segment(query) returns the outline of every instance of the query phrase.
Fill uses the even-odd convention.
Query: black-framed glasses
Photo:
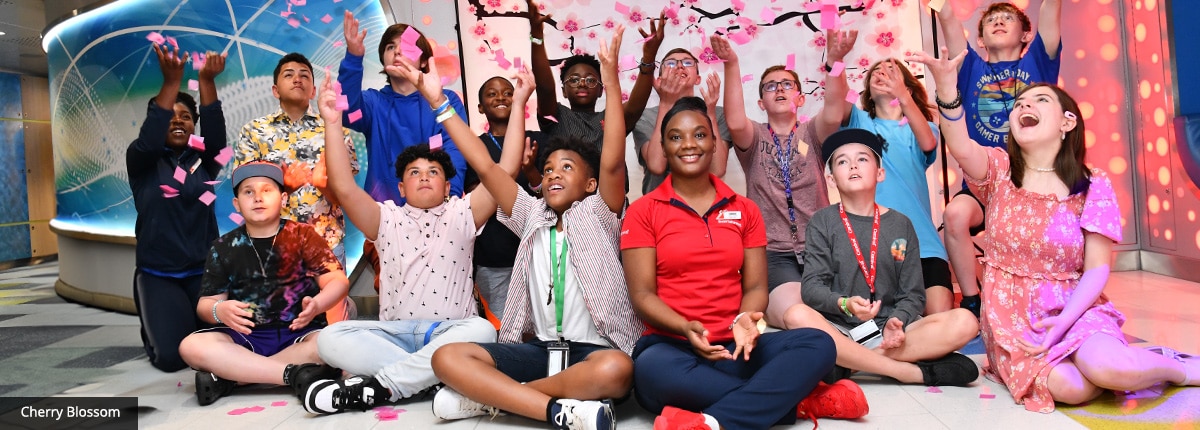
[[[764,92],[775,92],[779,90],[788,91],[798,88],[798,83],[793,80],[784,80],[780,81],[772,81],[764,82],[759,89]]]
[[[577,76],[572,76],[563,81],[564,83],[570,86],[575,87],[585,86],[588,89],[595,88],[601,83],[598,79],[592,76],[584,78]]]
[[[696,65],[696,61],[692,59],[684,59],[680,60],[674,59],[668,59],[661,62],[663,68],[675,68],[681,66],[687,68],[693,67]]]

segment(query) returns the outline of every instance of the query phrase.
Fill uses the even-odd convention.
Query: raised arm
[[[215,77],[224,71],[226,56],[209,51],[205,56],[205,62],[199,73],[200,106],[198,111],[201,113],[199,121],[201,135],[205,140],[205,148],[202,154],[205,169],[213,176],[217,176],[223,166],[215,159],[228,145],[226,131],[226,123],[222,108],[218,102],[219,98],[216,90]]]
[[[532,0],[526,0],[528,11],[528,19],[530,27],[531,50],[530,66],[536,83],[537,105],[537,117],[552,116],[557,116],[558,105],[557,98],[557,84],[554,80],[547,53],[544,44],[544,24],[546,20],[550,19],[551,15],[543,15],[539,12],[537,4]]]
[[[661,74],[654,82],[654,88],[659,95],[660,102],[655,123],[648,142],[642,146],[641,154],[648,170],[652,173],[658,175],[664,174],[667,168],[667,164],[661,143],[661,125],[666,113],[671,109],[676,101],[680,98],[687,87],[687,83],[674,72]]]
[[[639,66],[639,74],[631,91],[628,102],[624,103],[623,108],[627,134],[632,131],[645,109],[651,90],[654,73],[654,66],[658,51],[664,38],[666,22],[665,23],[665,9],[658,19],[651,19],[649,31],[638,29],[641,36],[647,40],[643,45],[643,53]]]
[[[724,108],[726,123],[735,147],[744,151],[750,149],[753,144],[754,131],[746,114],[738,57],[727,40],[715,34],[710,37],[710,43],[715,54],[719,59],[724,60],[725,88],[725,104]]]
[[[939,107],[942,118],[940,125],[948,150],[960,165],[964,174],[972,178],[981,179],[986,178],[988,158],[987,151],[969,137],[965,117],[965,110],[962,106],[962,98],[957,88],[957,71],[966,56],[966,50],[961,51],[953,58],[947,59],[947,50],[942,48],[942,58],[936,59],[921,50],[907,58],[907,60],[923,63],[934,77],[936,90],[935,95],[939,105],[948,104],[954,108],[948,109]]]
[[[908,121],[908,125],[913,134],[922,152],[929,152],[936,149],[937,142],[925,114],[929,107],[918,104],[905,84],[903,73],[899,68],[907,66],[897,62],[882,63],[880,68],[874,72],[872,79],[880,79],[878,86],[885,89],[883,91],[897,99],[901,108],[902,114]]]
[[[952,6],[953,1],[946,1],[938,13],[938,18],[941,22],[941,29],[945,40],[944,42],[947,52],[959,52],[968,49],[968,44],[963,23],[954,13]],[[957,66],[961,67],[961,63]]]
[[[177,51],[172,52],[167,48],[154,43],[152,47],[157,57],[163,77],[163,82],[159,92],[154,99],[154,103],[159,109],[148,107],[147,116],[140,129],[138,138],[133,141],[127,150],[126,157],[127,169],[131,177],[139,176],[148,169],[153,169],[153,163],[161,157],[161,152],[165,146],[165,141],[174,112],[174,107],[183,74],[183,59]]]
[[[342,125],[342,113],[336,107],[337,94],[334,90],[331,78],[327,75],[322,84],[318,100],[318,106],[321,116],[325,123],[325,159],[328,195],[333,196],[341,205],[344,212],[355,226],[361,231],[366,239],[373,241],[377,238],[380,219],[380,207],[366,191],[358,187],[352,172],[350,152],[344,143],[344,131]]]
[[[844,71],[836,76],[827,73],[825,81],[825,89],[824,104],[821,110],[817,115],[817,121],[815,125],[818,141],[822,141],[837,130],[848,121],[850,113],[850,102],[845,100],[849,89]],[[844,57],[852,50],[858,34],[857,30],[842,31],[828,30],[826,34],[826,70],[832,69],[833,64],[844,61]]]
[[[358,121],[354,123],[349,122],[348,114],[356,110],[364,110],[367,105],[362,102],[363,60],[365,53],[364,40],[368,30],[360,30],[359,22],[348,9],[344,14],[343,27],[346,46],[346,55],[339,66],[337,79],[342,93],[347,97],[348,107],[346,111],[342,112],[343,120],[350,128],[368,134],[370,121]],[[369,112],[362,112],[366,117]]]
[[[1043,0],[1039,11],[1038,32],[1044,43],[1049,58],[1053,59],[1057,56],[1061,39],[1061,12],[1062,4],[1061,0]]]
[[[506,136],[505,134],[499,165],[511,178],[515,178],[520,169],[521,162],[524,155],[527,139],[525,135],[525,107],[534,89],[533,75],[526,70],[519,70],[514,79],[514,92],[510,106],[514,108],[509,116]],[[475,189],[470,195],[472,210],[476,228],[482,227],[497,210],[496,200],[486,185]]]
[[[443,119],[439,116],[442,125],[449,134],[472,169],[476,170],[482,184],[505,213],[511,213],[519,188],[512,174],[493,161],[485,145],[457,113],[451,113]],[[433,109],[437,108],[447,99],[443,93],[437,68],[434,62],[429,63],[429,73],[422,74],[418,66],[406,58],[400,58],[401,64],[397,69],[405,78],[414,83]],[[502,152],[502,159],[508,151],[508,141],[506,136],[505,148]],[[517,129],[510,129],[508,134],[519,133]]]
[[[721,80],[719,75],[715,72],[711,72],[707,75],[705,85],[702,89],[702,97],[705,102],[711,127],[711,132],[715,143],[713,156],[711,162],[709,172],[722,179],[726,172],[729,153],[729,144],[720,136],[716,112],[717,106],[721,92]]]
[[[626,134],[625,119],[621,104],[620,78],[617,64],[624,28],[621,24],[616,29],[610,45],[606,46],[605,40],[601,39],[598,58],[601,64],[606,103],[603,130],[603,144],[601,151],[598,191],[600,196],[614,213],[622,214],[625,203],[626,169],[625,158]]]

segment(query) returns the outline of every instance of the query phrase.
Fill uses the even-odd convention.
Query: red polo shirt
[[[655,247],[657,295],[670,307],[686,319],[700,321],[709,332],[709,343],[723,343],[734,339],[728,325],[740,311],[742,296],[741,272],[745,249],[766,246],[767,241],[760,209],[753,201],[736,193],[714,175],[709,175],[716,189],[716,199],[706,214],[698,214],[675,193],[671,175],[657,188],[629,206],[622,226],[621,250]],[[649,326],[646,334],[659,334],[680,338],[677,334]]]

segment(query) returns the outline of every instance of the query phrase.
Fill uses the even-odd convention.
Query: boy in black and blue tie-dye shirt
[[[280,166],[267,162],[251,162],[238,167],[232,174],[235,193],[234,206],[245,219],[245,224],[215,240],[205,267],[197,313],[201,319],[218,327],[192,333],[180,345],[180,354],[190,366],[199,370],[196,374],[196,390],[199,403],[204,406],[230,392],[237,383],[263,383],[298,387],[305,380],[328,378],[336,374],[336,370],[320,364],[316,346],[317,331],[327,325],[324,312],[344,299],[350,287],[343,268],[322,237],[309,225],[281,219],[281,207],[287,196],[282,191],[283,175]]]

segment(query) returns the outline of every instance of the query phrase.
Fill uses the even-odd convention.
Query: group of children
[[[176,237],[141,223],[147,214],[213,218],[211,209],[176,208],[180,201],[152,191],[170,180],[177,166],[193,165],[184,185],[216,178],[215,137],[203,152],[185,145],[197,113],[183,98],[174,104],[184,57],[155,45],[165,81],[130,152],[131,181],[139,211],[138,293],[151,288],[148,279],[174,279],[183,290],[174,306],[191,298],[190,325],[175,328],[180,359],[196,371],[196,393],[202,406],[250,382],[290,385],[308,412],[323,414],[366,409],[433,391],[433,413],[444,420],[510,412],[561,428],[614,429],[613,404],[631,397],[657,417],[654,428],[760,429],[808,417],[860,418],[869,411],[863,392],[847,377],[862,370],[916,385],[968,385],[981,374],[974,361],[956,352],[980,332],[978,297],[965,287],[962,307],[953,308],[949,266],[959,267],[933,227],[924,171],[934,160],[939,130],[924,88],[899,59],[887,59],[869,66],[861,108],[846,101],[846,75],[829,73],[821,112],[810,121],[796,116],[804,98],[796,73],[778,65],[761,73],[758,107],[767,113],[766,124],[747,119],[737,54],[723,37],[712,36],[711,47],[724,66],[724,108],[717,108],[721,79],[712,74],[697,99],[693,87],[702,83],[694,54],[677,48],[655,62],[664,29],[651,23],[634,89],[623,105],[617,62],[623,27],[596,54],[568,57],[559,79],[570,106],[559,104],[542,39],[545,18],[529,0],[533,70],[487,80],[479,91],[479,109],[488,120],[488,131],[477,137],[464,120],[465,108],[454,92],[443,89],[427,41],[418,38],[419,60],[400,55],[406,24],[389,26],[378,47],[389,85],[380,90],[361,90],[365,33],[348,11],[344,18],[347,52],[336,84],[327,76],[318,89],[309,63],[296,53],[282,58],[274,75],[281,111],[245,126],[230,181],[245,224],[213,241],[206,258],[180,250],[175,268],[153,261],[152,241]],[[1120,314],[1099,294],[1108,272],[1100,257],[1120,231],[1105,219],[1116,210],[1111,198],[1071,185],[1083,215],[1086,237],[1086,272],[1064,260],[1058,304],[1012,321],[1022,305],[992,292],[1007,289],[1002,272],[1014,270],[1003,256],[989,256],[984,286],[983,329],[993,373],[1030,409],[1053,409],[1053,401],[1082,402],[1113,386],[1112,368],[1093,363],[1095,351],[1119,341]],[[936,78],[942,131],[982,203],[958,220],[997,219],[982,204],[996,200],[998,175],[1021,188],[1021,176],[969,141],[960,107],[984,110],[990,97],[1010,98],[996,117],[1007,132],[1048,124],[1049,110],[1029,112],[1025,86],[1057,76],[1059,1],[1045,0],[1037,36],[1020,10],[1001,2],[984,11],[979,37],[988,54],[937,60],[917,54]],[[380,299],[379,321],[356,321],[344,307],[348,284],[338,250],[343,213],[366,235]],[[1200,362],[1165,348],[1154,354],[1137,349],[1127,356],[1153,364],[1154,376],[1117,385],[1123,387],[1164,380],[1184,384],[1200,383]],[[629,204],[624,138],[631,130],[649,181],[643,197]],[[201,112],[221,116],[212,79],[223,67],[223,57],[210,53],[201,75]],[[368,181],[362,189],[354,181],[357,159],[343,128],[358,130],[367,137]],[[854,47],[856,31],[829,31],[825,50],[827,71]],[[1082,140],[1068,160],[1030,169],[1036,174],[1070,169],[1095,187],[1107,183],[1082,169]],[[143,315],[143,334],[153,363],[170,348],[170,338],[149,335],[172,323]],[[731,151],[747,174],[747,195],[739,195],[720,180]],[[1001,139],[1033,167],[1048,150],[1026,149],[1024,135]],[[1082,118],[1064,102],[1062,140],[1082,136]],[[1115,341],[1094,342],[1063,318],[1084,318]],[[524,106],[536,90],[541,134],[526,132]],[[966,48],[962,37],[947,5],[941,12],[951,48]],[[1021,246],[1000,235],[988,236],[988,248],[1023,256]],[[223,136],[223,121],[204,124],[203,133]],[[1046,72],[1026,80],[1031,55]],[[962,85],[983,67],[985,86]],[[659,108],[644,109],[651,89],[663,100]],[[829,205],[826,183],[837,188],[841,203]],[[1091,294],[1077,300],[1072,278]],[[1101,214],[1088,219],[1087,207],[1100,205]],[[1025,182],[1044,192],[1047,181]],[[308,106],[316,96],[319,118]],[[595,111],[601,91],[606,105]]]

